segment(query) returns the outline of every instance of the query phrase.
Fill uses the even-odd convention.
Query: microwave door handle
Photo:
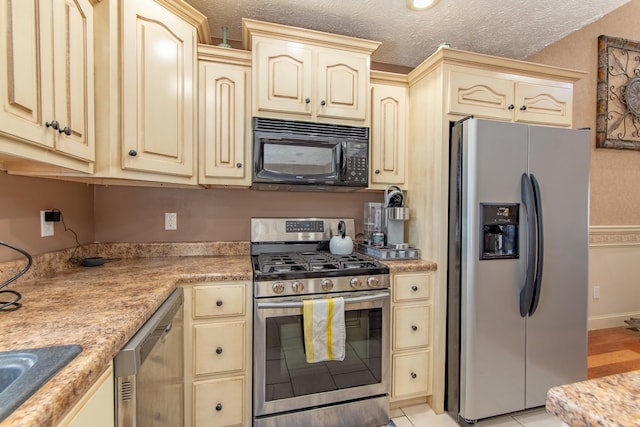
[[[257,309],[295,308],[303,308],[303,301],[287,301],[285,302],[257,302]],[[390,296],[390,292],[382,292],[380,293],[372,294],[364,296],[353,297],[349,298],[344,298],[344,304],[346,305],[354,303],[374,301],[384,299]]]
[[[340,159],[340,171],[339,175],[341,180],[343,180],[346,178],[347,170],[346,154],[345,154],[347,150],[347,143],[343,141],[340,145],[341,145],[340,154],[339,153]]]

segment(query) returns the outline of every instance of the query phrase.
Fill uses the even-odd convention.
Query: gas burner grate
[[[308,272],[321,272],[363,268],[378,268],[380,265],[374,261],[356,253],[348,255],[334,255],[328,252],[312,251],[305,251],[303,252],[297,252],[275,253],[262,254],[258,256],[258,266],[261,273],[269,273]]]

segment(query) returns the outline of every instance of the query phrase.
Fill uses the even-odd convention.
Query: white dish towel
[[[305,349],[306,359],[307,363],[314,363],[333,360],[340,361],[344,360],[345,354],[345,344],[346,334],[344,318],[344,299],[340,297],[339,298],[303,300],[303,314]]]

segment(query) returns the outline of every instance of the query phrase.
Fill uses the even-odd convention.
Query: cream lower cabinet
[[[251,56],[248,52],[203,45],[198,45],[199,87],[199,148],[198,152],[199,162],[199,184],[209,186],[233,186],[250,187],[252,179],[251,158],[252,151],[251,106]]]
[[[392,320],[391,329],[392,333],[391,400],[393,406],[399,406],[399,401],[410,399],[425,398],[432,393],[432,307],[431,296],[432,292],[431,273],[406,273],[392,275]]]
[[[553,80],[502,73],[479,69],[456,67],[451,67],[448,72],[449,85],[448,102],[448,113],[519,122],[560,126],[570,126],[572,122],[572,84]]]
[[[251,372],[252,368],[252,290],[250,281],[198,283],[184,287],[185,327],[185,425],[198,427],[205,426],[225,427],[230,426],[250,426],[252,422]]]
[[[0,54],[4,60],[0,62],[0,96],[2,103],[0,110],[0,153],[11,156],[6,162],[6,168],[25,166],[26,173],[30,161],[82,172],[91,172],[95,155],[94,124],[94,51],[93,6],[90,0],[28,0],[20,1],[0,0],[0,20],[3,30],[0,34]]]
[[[181,2],[168,0],[157,1],[151,0],[103,0],[94,7],[96,33],[102,36],[96,40],[96,98],[100,100],[96,105],[96,165],[94,178],[103,178],[107,184],[110,179],[140,183],[197,186],[197,54],[198,26],[206,22],[206,18]]]
[[[406,76],[396,75],[390,73],[372,72],[372,80],[377,82],[371,84],[371,115],[370,138],[370,164],[369,189],[384,189],[392,184],[404,189],[407,183],[407,170],[406,159],[408,147],[408,111],[409,93]]]
[[[247,19],[243,19],[243,27],[245,48],[252,51],[252,106],[254,116],[270,117],[319,122],[338,123],[364,126],[368,125],[370,56],[380,43]]]
[[[113,427],[115,424],[114,379],[112,362],[89,390],[85,394],[70,410],[67,414],[57,425],[59,427],[83,427],[87,426],[104,427]]]

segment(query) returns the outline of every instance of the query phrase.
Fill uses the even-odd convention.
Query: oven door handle
[[[290,301],[288,302],[257,302],[257,309],[293,308],[303,308],[303,301]],[[384,299],[390,296],[390,292],[383,292],[370,295],[348,298],[344,298],[344,305],[348,304],[373,301]]]

